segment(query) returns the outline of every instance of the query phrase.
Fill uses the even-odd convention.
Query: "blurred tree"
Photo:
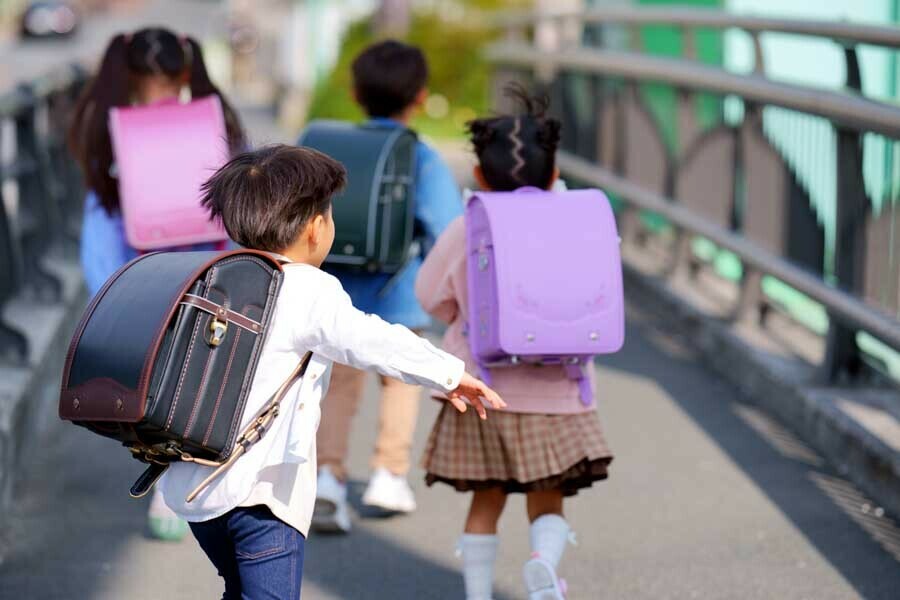
[[[429,136],[456,137],[463,135],[464,122],[489,110],[489,69],[482,55],[483,46],[496,34],[488,26],[485,13],[499,9],[522,8],[533,4],[528,0],[421,0],[411,3],[410,23],[406,35],[397,37],[422,48],[429,62],[430,78],[428,86],[435,102],[413,122],[414,127]],[[351,88],[350,63],[361,50],[374,41],[388,36],[374,32],[368,19],[353,24],[344,35],[338,60],[332,72],[317,84],[306,119],[328,118],[358,121],[364,117],[352,99]]]
[[[373,25],[377,36],[382,37],[387,36],[404,37],[408,33],[411,20],[411,11],[410,0],[382,0],[373,20]]]

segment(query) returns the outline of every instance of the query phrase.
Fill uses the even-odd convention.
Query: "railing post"
[[[838,286],[852,294],[862,296],[864,287],[863,283],[866,228],[866,215],[868,208],[863,171],[863,158],[862,135],[857,131],[838,127],[836,157],[837,197],[835,217],[836,231],[834,262],[834,273]],[[856,331],[832,321],[829,326],[824,367],[827,379],[832,382],[844,375],[853,377],[859,374],[862,366],[861,356],[856,341]],[[844,47],[846,70],[846,87],[858,93],[862,90],[861,71],[855,46],[849,45]]]
[[[762,291],[762,272],[745,265],[742,279],[740,285],[739,297],[731,318],[736,321],[755,319],[756,323],[762,326],[765,320],[767,304]]]
[[[6,302],[14,295],[20,280],[14,231],[7,212],[6,204],[4,200],[4,186],[0,185],[0,362],[11,362],[22,365],[28,358],[28,343],[26,337],[19,331],[5,322],[2,311]],[[2,184],[2,176],[0,176],[0,184]]]
[[[863,282],[865,237],[865,220],[868,202],[866,197],[862,168],[862,141],[860,133],[838,128],[837,135],[836,171],[837,183],[836,230],[834,272],[839,287],[855,295],[861,295]],[[862,365],[859,350],[856,343],[856,331],[833,321],[829,325],[825,363],[825,375],[831,382],[845,375],[854,376],[858,374]]]
[[[58,278],[48,272],[43,265],[43,260],[59,229],[58,216],[49,193],[47,182],[43,181],[44,172],[42,168],[38,136],[35,125],[35,113],[38,100],[30,88],[23,86],[20,90],[29,97],[26,105],[15,117],[18,207],[20,217],[24,275],[25,284],[33,290],[37,296],[50,301],[58,301],[62,294],[62,285]]]
[[[47,114],[48,128],[43,159],[47,176],[53,178],[53,199],[60,218],[61,240],[67,250],[77,248],[78,242],[80,217],[84,201],[80,171],[70,156],[66,144],[66,127],[76,102],[75,94],[78,87],[78,80],[74,79],[67,87],[51,92],[47,97]]]

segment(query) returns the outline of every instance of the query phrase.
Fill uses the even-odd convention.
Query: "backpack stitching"
[[[207,446],[210,438],[224,392],[228,381],[233,362],[239,342],[241,336],[242,330],[238,329],[226,367],[223,379],[210,421],[202,441],[202,446]]]
[[[175,411],[178,403],[182,387],[187,370],[189,364],[200,323],[202,319],[198,318],[195,324],[186,356],[184,361],[173,401],[166,424],[166,431],[170,430],[171,425],[174,418]]]

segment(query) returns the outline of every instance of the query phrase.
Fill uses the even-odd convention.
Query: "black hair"
[[[119,212],[118,184],[109,172],[114,159],[108,126],[110,108],[130,105],[137,81],[142,77],[153,75],[164,75],[175,80],[182,79],[190,88],[192,98],[200,98],[214,94],[218,96],[223,108],[229,147],[233,155],[245,147],[245,137],[237,114],[210,79],[204,62],[200,45],[191,37],[181,37],[169,30],[161,28],[145,28],[130,34],[117,34],[109,43],[96,74],[86,86],[76,106],[68,134],[69,148],[81,167],[88,187],[96,193],[101,205],[109,215]]]
[[[271,252],[280,252],[292,244],[310,220],[327,213],[331,206],[332,197],[344,187],[346,179],[345,169],[340,163],[325,154],[309,148],[276,144],[240,154],[223,166],[202,186],[203,197],[200,203],[210,211],[211,218],[221,220],[230,238],[244,247]]]
[[[513,84],[505,88],[506,95],[519,102],[524,110],[520,114],[497,116],[473,120],[466,124],[484,178],[493,191],[511,191],[527,185],[547,190],[553,180],[556,164],[555,156],[560,138],[560,122],[556,119],[545,115],[550,104],[546,97],[531,97],[522,86]]]
[[[416,97],[426,85],[428,77],[428,69],[425,57],[419,48],[394,40],[387,40],[371,45],[359,54],[352,63],[353,82],[356,99],[370,117],[395,117],[413,103]]]

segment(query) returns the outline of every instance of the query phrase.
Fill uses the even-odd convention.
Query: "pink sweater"
[[[442,344],[445,350],[463,359],[469,372],[478,374],[477,368],[464,333],[464,326],[468,319],[468,303],[465,246],[465,226],[463,217],[453,221],[439,238],[422,265],[416,284],[416,294],[424,309],[434,317],[449,325]],[[563,367],[556,365],[539,366],[521,365],[513,367],[491,369],[492,387],[506,400],[509,412],[549,414],[567,414],[594,411],[595,405],[586,406],[581,402],[577,383],[568,378]],[[592,389],[596,389],[594,370],[589,368]]]

